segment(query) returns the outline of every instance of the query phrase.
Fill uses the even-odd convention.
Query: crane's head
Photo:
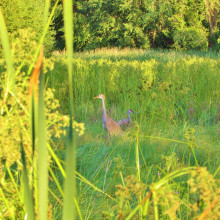
[[[134,112],[131,108],[130,110],[129,108],[128,113],[135,113],[136,114],[136,112]]]
[[[102,94],[99,95],[93,98],[94,99],[100,98],[100,99],[104,100],[105,98],[106,97]]]

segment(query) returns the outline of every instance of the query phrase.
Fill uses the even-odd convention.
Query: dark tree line
[[[188,49],[193,49],[206,50],[209,46],[219,51],[220,45],[220,32],[219,28],[220,20],[220,4],[219,0],[73,0],[74,20],[74,47],[75,51],[79,51],[104,47],[117,47],[122,48],[126,47],[147,49],[148,48],[165,48]],[[2,7],[8,29],[13,38],[18,37],[21,29],[28,29],[32,34],[32,38],[37,41],[42,33],[42,15],[44,11],[44,0],[31,0],[27,1],[19,0],[1,0],[0,7]],[[46,47],[48,51],[65,48],[63,21],[63,14],[62,1],[60,0],[54,18],[47,36],[45,42]],[[55,4],[55,0],[51,0],[51,8]],[[33,38],[33,32],[37,34]]]
[[[208,46],[217,49],[219,48],[220,33],[219,29],[220,19],[220,4],[218,0],[75,0],[73,8],[74,10],[74,47],[76,51],[106,47],[117,47],[122,48],[126,47],[139,48],[166,48],[189,49],[197,49],[206,50]],[[56,47],[60,49],[64,49],[64,40],[62,8],[62,2],[61,2],[54,21],[54,28],[56,32]]]

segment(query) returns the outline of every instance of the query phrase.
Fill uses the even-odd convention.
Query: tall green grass
[[[66,176],[64,188],[64,203],[63,216],[63,220],[74,219],[76,216],[74,202],[75,200],[77,204],[76,196],[76,192],[75,165],[76,161],[75,140],[75,131],[73,131],[73,121],[72,121],[74,109],[73,108],[73,88],[72,75],[73,69],[72,65],[73,49],[73,17],[72,4],[73,6],[72,0],[63,2],[64,8],[64,22],[65,38],[67,53],[68,75],[69,81],[68,79],[69,85],[69,101],[68,99],[69,107],[70,123],[69,127],[69,131],[66,143],[67,147],[66,158]]]
[[[83,138],[78,139],[77,154],[80,162],[76,163],[80,173],[87,178],[91,178],[98,188],[103,188],[102,178],[106,180],[103,182],[109,186],[104,188],[109,192],[115,192],[114,186],[122,182],[117,166],[121,167],[119,172],[126,176],[136,173],[141,182],[148,183],[158,182],[156,177],[158,172],[165,176],[172,170],[178,169],[183,166],[207,166],[211,173],[215,173],[219,166],[220,146],[218,130],[219,104],[219,58],[217,54],[213,55],[198,53],[182,53],[171,51],[137,51],[128,49],[123,51],[117,50],[100,50],[95,52],[78,54],[73,59],[74,71],[73,75],[74,89],[74,99],[76,118],[85,123],[86,131]],[[131,108],[136,111],[138,115],[131,115],[135,126],[129,131],[130,139],[113,141],[107,144],[101,139],[105,136],[101,122],[101,105],[92,101],[92,97],[101,93],[105,94],[109,115],[116,120],[126,117],[127,109]],[[49,76],[48,81],[49,85],[56,88],[55,96],[61,101],[61,111],[66,112],[68,104],[66,97],[68,81],[65,65],[66,59],[64,54],[56,54],[55,70]],[[152,196],[149,192],[139,197],[139,203],[145,207],[141,212],[142,206],[138,205],[127,215],[128,219],[139,213],[139,217],[149,215],[152,205],[150,201]],[[112,216],[114,212],[112,208],[113,203],[104,199],[95,199],[94,207],[102,206],[105,214],[101,214],[95,211],[91,214],[98,219],[102,215]],[[79,197],[81,201],[82,213],[87,217],[86,206],[92,206],[89,198],[85,199],[85,190],[88,197],[97,198],[79,183]],[[189,188],[182,186],[181,181],[187,181],[184,176],[173,182],[179,186],[177,190],[186,199],[185,204],[190,201],[190,195]],[[191,214],[190,208],[181,206],[181,215],[184,219]],[[154,214],[162,212],[159,203],[154,205]],[[137,145],[134,138],[139,128],[138,141]],[[153,196],[156,201],[160,193]],[[173,154],[177,156],[172,158]],[[159,218],[159,214],[155,218]]]
[[[43,52],[40,53],[38,61],[35,66],[35,61],[42,45],[56,7],[59,1],[56,1],[48,20],[48,13],[50,5],[50,1],[46,1],[44,15],[45,15],[43,29],[43,34],[41,38],[33,61],[28,70],[28,76],[32,70],[32,74],[29,87],[31,88],[31,108],[32,136],[33,151],[32,154],[34,157],[35,145],[37,141],[37,184],[31,184],[32,180],[28,174],[25,159],[25,153],[22,146],[23,179],[24,191],[24,200],[26,212],[25,216],[29,219],[35,219],[36,216],[41,219],[48,219],[48,157],[46,139],[46,130],[44,106],[44,79],[42,71],[41,73],[43,58]],[[75,182],[74,174],[75,168],[74,163],[76,162],[72,158],[75,154],[74,149],[74,145],[72,125],[72,120],[73,116],[72,109],[73,98],[70,99],[70,129],[67,141],[68,150],[67,153],[67,163],[66,168],[67,170],[65,190],[64,210],[63,219],[73,219],[73,206],[75,186],[74,182]],[[7,31],[2,12],[0,10],[0,17],[1,37],[5,53],[5,57],[7,62],[8,72],[6,79],[5,94],[3,98],[4,99],[3,104],[4,105],[6,101],[8,93],[12,90],[12,85],[14,85],[14,71],[10,52],[11,52],[8,40]],[[67,50],[69,53],[69,75],[71,80],[72,73],[71,62],[73,46],[72,40],[73,32],[71,31],[73,27],[72,22],[72,13],[71,9],[72,5],[72,0],[68,1],[65,1],[64,8],[64,14],[66,15],[64,19],[66,28],[66,34]],[[33,160],[32,170],[35,170],[35,156]],[[35,200],[34,202],[32,188],[34,186],[35,196]],[[72,85],[70,85],[70,97],[72,97]],[[9,208],[7,199],[4,200]],[[11,181],[15,182],[13,176]],[[35,202],[35,211],[33,206]],[[3,115],[3,107],[1,113]],[[38,80],[39,82],[39,89],[38,86]]]
[[[110,50],[108,58],[106,50],[104,55],[102,54],[81,55],[81,58],[73,58],[74,71],[73,75],[74,89],[74,103],[77,107],[75,110],[78,119],[88,121],[91,117],[98,118],[97,110],[99,103],[92,102],[92,97],[103,92],[106,96],[107,105],[111,106],[112,116],[117,120],[126,115],[127,109],[131,108],[137,111],[139,114],[137,118],[143,121],[147,120],[149,125],[155,122],[159,122],[163,124],[175,123],[189,121],[193,121],[198,124],[199,123],[212,124],[217,118],[219,114],[219,90],[220,86],[219,81],[219,60],[218,56],[213,58],[207,57],[200,57],[196,55],[188,55],[177,52],[170,52],[166,51],[162,52],[145,52],[141,51],[139,56],[138,51],[132,56],[130,51],[122,53],[122,55]],[[65,111],[68,103],[66,98],[68,93],[67,87],[68,83],[67,70],[65,67],[66,57],[61,55],[57,57],[54,70],[49,77],[49,84],[56,89],[56,96],[61,98],[60,102]],[[104,58],[97,58],[98,55]]]

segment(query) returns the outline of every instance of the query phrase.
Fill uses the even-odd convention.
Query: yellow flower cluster
[[[75,121],[73,121],[73,128],[75,129],[79,136],[82,136],[84,134],[85,128],[84,123],[79,123]]]
[[[198,217],[198,219],[203,219],[202,216],[206,216],[206,219],[216,219],[216,220],[220,218],[220,186],[220,181],[215,179],[212,175],[208,172],[206,167],[199,167],[195,170],[190,172],[191,173],[191,177],[188,182],[190,186],[190,193],[194,195],[197,199],[191,206],[193,213],[194,214],[203,211]],[[200,205],[201,206],[203,210],[200,209]],[[199,201],[203,202],[202,203],[201,205]],[[210,211],[206,211],[210,209]]]
[[[27,160],[27,165],[31,164],[32,145],[31,140],[31,130],[30,105],[30,98],[28,95],[29,78],[23,73],[17,75],[16,82],[16,94],[9,93],[7,101],[3,106],[2,100],[0,100],[0,106],[3,107],[3,111],[0,117],[0,123],[5,126],[0,126],[0,176],[3,171],[4,163],[6,163],[9,167],[16,162],[20,161],[21,157],[20,153],[20,149],[21,143],[23,144]],[[46,132],[48,140],[52,136],[59,138],[67,133],[66,132],[65,128],[69,126],[69,116],[64,115],[59,112],[60,108],[60,105],[58,100],[54,98],[55,89],[46,89],[44,94],[46,123]],[[85,128],[83,123],[78,123],[74,120],[73,126],[76,131],[79,135],[83,135]],[[18,169],[22,168],[20,167],[21,163],[18,163]],[[0,88],[0,90],[4,88]]]

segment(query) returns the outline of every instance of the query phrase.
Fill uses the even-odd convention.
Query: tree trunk
[[[209,25],[211,37],[213,36],[214,32],[217,28],[217,21],[218,15],[220,12],[220,8],[218,3],[213,0],[204,0],[205,5],[206,9],[206,13],[207,19],[209,23]]]
[[[155,45],[156,35],[157,32],[156,27],[153,32],[153,39],[152,46],[154,49]]]

